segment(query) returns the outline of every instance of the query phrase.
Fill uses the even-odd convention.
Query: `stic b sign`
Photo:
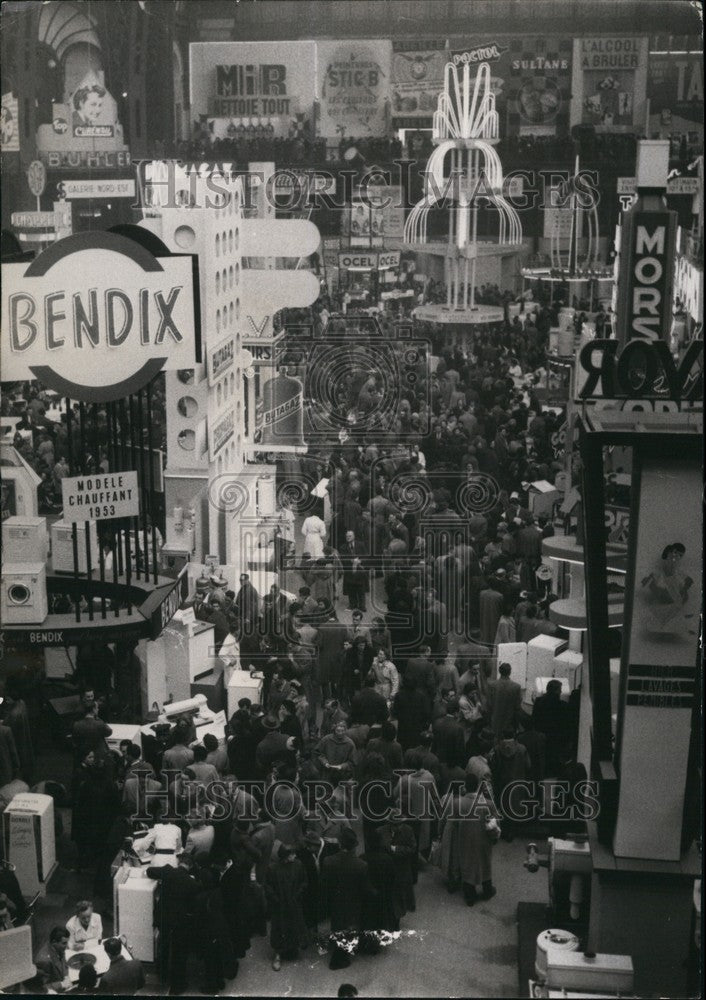
[[[2,382],[39,378],[46,386],[73,399],[91,402],[106,402],[125,397],[148,383],[162,369],[191,368],[199,358],[196,271],[192,255],[156,257],[139,243],[116,233],[96,232],[73,235],[57,242],[28,264],[2,264]]]

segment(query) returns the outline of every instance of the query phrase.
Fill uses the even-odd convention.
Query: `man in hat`
[[[259,615],[259,595],[257,591],[250,581],[249,574],[243,573],[240,577],[240,588],[233,604],[233,608],[236,615],[244,625],[247,623],[254,623],[257,619]]]
[[[305,921],[313,941],[318,937],[318,925],[323,916],[321,893],[322,889],[321,876],[322,854],[324,847],[324,840],[315,830],[309,830],[304,835],[297,851],[297,856],[303,867],[306,875],[307,883],[302,900]]]

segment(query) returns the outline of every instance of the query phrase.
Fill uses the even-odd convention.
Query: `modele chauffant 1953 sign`
[[[147,384],[161,369],[191,368],[199,358],[197,273],[192,255],[155,256],[138,241],[110,231],[77,234],[58,241],[29,263],[2,264],[2,381],[39,379],[48,387],[79,401],[104,402],[122,398]]]

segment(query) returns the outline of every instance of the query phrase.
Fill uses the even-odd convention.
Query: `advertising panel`
[[[3,153],[18,152],[20,148],[18,114],[18,98],[11,92],[6,92],[1,99],[1,119],[0,148]]]
[[[620,802],[614,844],[615,855],[679,861],[686,769],[691,733],[691,720],[695,691],[700,628],[702,528],[701,512],[702,478],[698,463],[647,456],[642,463],[635,529],[628,580],[623,661],[621,665],[622,693],[620,744]],[[665,511],[679,512],[678,519],[665,517]],[[651,794],[644,792],[648,781]]]
[[[568,37],[548,38],[530,35],[525,37],[495,36],[482,39],[473,38],[462,46],[452,39],[452,60],[458,64],[469,63],[474,66],[486,61],[491,66],[491,85],[495,95],[501,134],[520,135],[528,134],[545,135],[563,134],[568,130],[572,64],[572,40]]]
[[[65,96],[64,103],[55,103],[52,108],[52,121],[38,126],[36,139],[39,158],[51,169],[79,169],[105,170],[129,166],[130,156],[123,138],[123,129],[118,120],[118,109],[116,101],[105,85],[103,72],[91,70]]]
[[[342,235],[349,238],[351,246],[368,246],[381,245],[384,239],[402,239],[404,230],[404,212],[402,191],[400,185],[378,186],[367,186],[366,197],[353,198],[350,207],[343,211],[341,219],[341,229]]]
[[[360,138],[386,135],[390,110],[391,68],[392,54],[390,40],[373,39],[344,42],[325,41],[317,43],[320,113],[318,129],[320,135],[330,139],[346,137]]]
[[[2,264],[2,379],[12,381],[38,378],[55,391],[78,401],[105,402],[123,397],[147,384],[162,368],[176,369],[191,368],[200,357],[199,327],[194,259],[189,255],[155,257],[139,243],[113,233],[99,231],[74,235],[57,242],[29,263]]]
[[[300,117],[311,115],[315,94],[316,44],[312,41],[283,41],[279,42],[199,42],[190,44],[190,92],[193,117],[207,117],[215,135],[237,138],[241,130],[248,135],[253,133],[248,130],[265,129],[272,135],[287,135],[290,128],[297,129]]]
[[[406,41],[393,44],[392,69],[392,114],[399,118],[418,118],[422,116],[431,116],[436,109],[438,97],[443,89],[444,68],[448,58],[443,40],[437,42],[421,40],[417,43]]]
[[[646,93],[647,53],[648,37],[626,37],[598,36],[576,39],[574,51],[574,74],[572,124],[580,123],[593,125],[598,132],[630,131],[643,126]]]
[[[621,247],[616,314],[616,331],[621,343],[636,337],[648,340],[668,340],[672,319],[672,302],[673,266],[677,219],[675,211],[647,211],[636,212],[634,208],[624,216],[621,239]]]
[[[647,96],[650,101],[650,116],[649,121],[650,137],[671,138],[677,147],[684,135],[689,146],[697,144],[703,140],[704,99],[703,92],[703,55],[701,51],[681,54],[649,53]]]

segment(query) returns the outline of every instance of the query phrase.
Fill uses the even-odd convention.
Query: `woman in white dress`
[[[321,518],[316,515],[311,515],[304,520],[302,527],[302,534],[304,537],[304,552],[308,553],[311,559],[317,559],[323,557],[324,553],[324,542],[327,532],[325,523]]]

